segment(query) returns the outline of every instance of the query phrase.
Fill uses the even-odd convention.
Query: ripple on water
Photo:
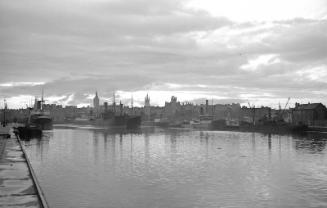
[[[278,136],[249,133],[171,130],[152,130],[135,133],[126,133],[108,132],[97,129],[54,129],[45,142],[32,142],[26,147],[35,170],[49,202],[54,207],[162,207],[166,208],[185,207],[317,207],[327,207],[327,165],[326,142],[315,139],[286,136]]]

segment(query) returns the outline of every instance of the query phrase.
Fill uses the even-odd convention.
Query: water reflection
[[[45,132],[43,132],[42,138],[32,138],[28,140],[24,140],[23,142],[25,147],[27,147],[34,146],[36,150],[35,152],[42,162],[44,155],[46,155],[48,153],[49,145],[49,141],[52,136],[53,138],[53,132],[47,131]]]
[[[104,143],[104,148],[105,156],[107,156],[108,142],[108,134],[105,130],[103,133]]]
[[[150,153],[149,149],[150,141],[150,136],[148,132],[147,131],[144,135],[144,153],[145,151],[144,156],[145,168],[148,169],[148,167],[150,159]]]
[[[255,132],[251,133],[251,139],[252,149],[253,155],[255,155],[256,149],[256,142],[255,133],[253,133]]]
[[[306,137],[302,137],[296,136],[295,147],[296,150],[303,151],[308,152],[306,153],[316,154],[324,151],[326,147],[327,139],[327,135],[322,133],[310,133],[308,134],[308,138]]]
[[[98,139],[99,141],[99,136],[97,132],[93,132],[93,138],[92,143],[93,141],[93,145],[94,151],[93,149],[94,157],[94,161],[96,164],[99,158],[98,155],[99,150],[98,152],[99,144],[99,143]]]
[[[170,146],[171,156],[174,161],[176,158],[176,156],[175,156],[177,152],[177,137],[176,139],[177,135],[176,132],[173,132],[170,136]]]
[[[116,134],[112,135],[111,145],[111,149],[112,155],[111,154],[112,162],[112,167],[113,171],[115,171],[116,165],[115,157],[116,153],[116,147],[115,149],[116,145],[116,135],[114,135]]]
[[[323,207],[327,205],[326,197],[327,172],[326,139],[324,135],[288,136],[281,136],[269,134],[203,131],[166,130],[151,128],[130,132],[116,130],[92,129],[55,129],[52,134],[42,140],[31,140],[26,147],[34,167],[51,207],[162,207],[166,208],[183,207]]]

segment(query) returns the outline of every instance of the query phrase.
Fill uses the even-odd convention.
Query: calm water
[[[32,140],[26,143],[26,149],[50,207],[61,208],[75,207],[148,208],[184,208],[201,207],[205,208],[232,207],[278,207],[282,208],[291,207],[327,207],[327,135],[309,135],[305,137],[266,135],[255,133],[248,133],[201,131],[169,130],[152,129],[131,133],[107,132],[100,129],[78,129],[56,129],[51,132],[47,132],[42,140]]]

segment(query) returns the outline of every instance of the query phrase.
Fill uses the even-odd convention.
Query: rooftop
[[[306,104],[300,104],[294,108],[297,110],[311,110],[316,108],[321,105],[324,107],[326,107],[321,103],[310,103]]]

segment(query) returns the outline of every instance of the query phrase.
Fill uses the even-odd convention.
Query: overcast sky
[[[322,102],[327,105],[327,0],[169,0],[0,0],[0,99],[6,98],[10,108],[25,106],[35,96],[40,96],[43,86],[47,102],[68,105],[89,105],[96,89],[103,101],[111,101],[113,90],[124,103],[128,103],[133,93],[135,105],[143,105],[145,94],[149,93],[152,105],[163,105],[173,94],[181,101],[201,100],[201,98],[214,99],[215,103],[241,102],[276,107],[278,103],[285,104],[287,97],[291,97],[291,102]]]

